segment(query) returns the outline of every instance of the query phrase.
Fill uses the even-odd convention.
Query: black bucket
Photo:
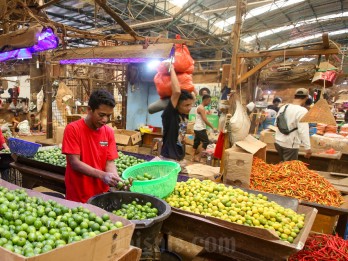
[[[161,259],[159,260],[164,261],[182,261],[182,258],[177,254],[173,252],[167,250],[161,249]]]
[[[149,201],[152,205],[152,206],[158,209],[158,216],[154,218],[141,220],[131,220],[131,222],[135,224],[135,230],[133,234],[132,239],[131,245],[135,246],[143,250],[142,256],[153,256],[153,248],[156,243],[156,239],[161,229],[164,220],[168,218],[171,213],[171,208],[169,204],[162,200],[153,196],[148,195],[139,193],[119,191],[117,192],[110,192],[98,195],[95,196],[89,199],[87,203],[97,206],[109,212],[120,209],[122,204],[128,204],[135,200],[139,204],[144,204]]]

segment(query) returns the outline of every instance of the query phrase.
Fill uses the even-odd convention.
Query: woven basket
[[[330,109],[328,102],[324,99],[323,98],[314,104],[314,105],[304,116],[300,121],[301,122],[316,123],[320,123],[330,125],[336,125],[336,121]]]

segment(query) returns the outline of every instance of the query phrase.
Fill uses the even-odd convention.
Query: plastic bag
[[[41,88],[41,90],[37,95],[37,112],[40,112],[43,106],[44,96],[43,90]]]
[[[30,130],[29,121],[27,120],[25,120],[23,121],[18,124],[19,134],[22,135],[29,135],[31,134]]]
[[[160,99],[155,102],[151,103],[148,107],[148,112],[151,114],[156,113],[165,109],[168,105],[170,100],[169,98],[164,98],[166,99]]]
[[[162,99],[168,97],[172,96],[172,91],[170,75],[159,73],[157,73],[154,78],[154,81],[156,86],[157,92]],[[192,80],[192,74],[182,73],[181,74],[177,74],[178,79],[181,90],[185,90],[189,92],[193,92],[194,88],[194,86]]]
[[[231,117],[230,122],[231,132],[230,139],[231,143],[234,143],[243,140],[248,136],[251,123],[249,118],[247,114],[239,100],[237,98],[236,103],[236,109],[234,115]]]

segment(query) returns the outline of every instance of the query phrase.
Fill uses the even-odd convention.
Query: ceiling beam
[[[328,48],[330,49],[325,49],[305,50],[286,50],[286,52],[285,53],[287,57],[292,56],[299,56],[312,55],[316,55],[323,54],[321,55],[332,54],[338,54],[339,52],[340,51],[336,48]],[[255,53],[239,53],[236,55],[240,58],[255,58],[273,56],[284,56],[284,50],[277,50],[273,51]]]
[[[237,85],[241,83],[248,78],[254,74],[262,68],[271,62],[276,58],[276,56],[273,56],[269,57],[257,65],[249,71],[244,74],[243,74],[238,78],[236,83]]]
[[[170,18],[166,18],[149,21],[139,22],[140,23],[129,24],[129,27],[133,28],[133,29],[146,27],[152,25],[162,24],[165,23],[170,22],[174,19],[172,17]],[[91,30],[91,32],[99,33],[101,32],[110,30],[115,29],[121,29],[121,26],[119,25],[113,25],[109,26],[98,28]]]
[[[124,31],[132,36],[136,40],[138,36],[138,34],[130,27],[129,26],[115,11],[108,6],[104,0],[94,0],[96,4],[97,4],[110,16],[122,27]]]
[[[62,0],[54,0],[50,1],[42,5],[37,7],[38,10],[40,10],[48,7],[57,3],[61,1]]]
[[[226,7],[214,9],[203,11],[202,14],[207,14],[212,13],[221,12],[229,10],[232,10],[236,8],[236,6],[230,6]],[[266,0],[262,1],[249,3],[247,3],[248,8],[250,6],[256,5],[259,5],[267,3],[274,2],[274,0]]]

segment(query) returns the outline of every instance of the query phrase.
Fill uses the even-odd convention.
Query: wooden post
[[[233,39],[232,56],[230,69],[228,82],[228,86],[231,90],[231,93],[229,103],[230,104],[228,112],[230,114],[233,116],[235,109],[234,95],[233,93],[237,87],[237,69],[238,57],[237,55],[239,50],[240,36],[242,21],[242,16],[245,11],[246,6],[246,2],[243,0],[237,0],[236,11],[236,20],[232,31],[231,38]],[[224,163],[226,155],[225,150],[231,147],[229,139],[229,133],[227,132],[224,136],[224,142],[222,156],[221,160],[220,173],[224,175],[225,170],[224,169]]]
[[[53,138],[53,129],[52,110],[52,97],[53,91],[52,93],[51,73],[51,67],[50,54],[47,53],[45,56],[45,66],[44,68],[46,76],[45,81],[46,98],[47,108],[47,126],[46,135],[47,139]]]
[[[236,18],[231,35],[231,39],[233,39],[232,55],[230,71],[228,85],[228,87],[234,90],[236,89],[236,85],[237,77],[236,73],[237,61],[238,61],[237,56],[239,50],[240,36],[242,21],[242,16],[245,11],[245,7],[246,5],[245,1],[241,0],[237,0],[236,11]]]

